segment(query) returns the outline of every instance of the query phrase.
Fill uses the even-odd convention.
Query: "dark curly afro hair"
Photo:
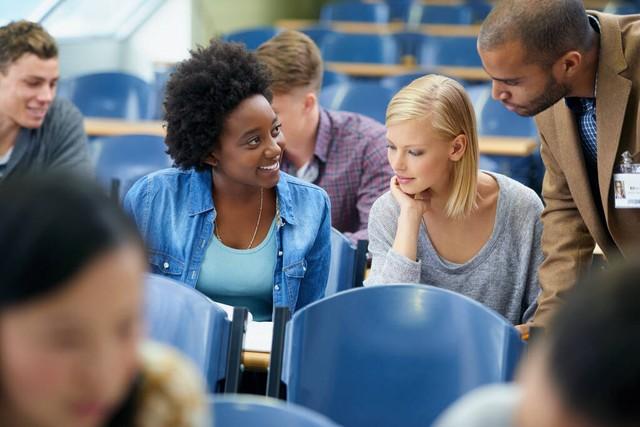
[[[209,166],[202,161],[218,146],[226,118],[242,101],[254,95],[262,95],[271,102],[272,96],[269,88],[271,80],[268,70],[258,59],[241,44],[229,43],[214,39],[207,47],[199,47],[191,52],[191,57],[181,62],[167,84],[164,106],[167,125],[166,143],[168,152],[178,168],[185,169],[194,168],[199,171],[206,170]]]

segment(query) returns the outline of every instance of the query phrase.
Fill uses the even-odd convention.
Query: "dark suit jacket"
[[[542,246],[545,259],[539,270],[539,279],[542,290],[535,318],[535,324],[544,325],[561,301],[564,292],[571,288],[582,273],[590,267],[595,243],[599,244],[607,260],[620,256],[629,257],[640,242],[640,209],[615,209],[612,176],[621,159],[620,154],[627,149],[633,155],[640,153],[640,110],[638,105],[640,97],[640,20],[637,15],[623,16],[589,12],[599,19],[601,28],[596,98],[597,156],[599,191],[591,192],[576,121],[563,99],[535,117],[541,139],[541,152],[546,168],[543,186],[543,195],[546,207],[542,215],[543,227]],[[601,219],[594,202],[594,195],[601,199],[605,219]],[[634,160],[640,161],[640,154]]]

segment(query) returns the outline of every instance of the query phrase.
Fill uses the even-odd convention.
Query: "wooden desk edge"
[[[530,155],[534,152],[538,145],[537,141],[533,138],[506,137],[482,136],[478,136],[480,154],[491,155],[497,155],[519,157],[525,157]]]
[[[243,351],[242,356],[242,364],[247,368],[254,371],[267,371],[270,363],[270,353],[266,352],[250,351]]]
[[[85,132],[90,136],[112,136],[128,134],[139,134],[165,136],[166,132],[161,121],[128,121],[112,119],[88,117],[84,121]]]

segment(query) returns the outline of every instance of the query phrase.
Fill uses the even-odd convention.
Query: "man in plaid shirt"
[[[354,241],[367,239],[367,226],[369,211],[374,201],[387,190],[392,173],[386,154],[386,128],[378,122],[361,114],[325,110],[318,104],[317,97],[322,82],[323,66],[319,49],[309,37],[297,31],[283,31],[259,47],[256,54],[269,69],[273,77],[272,90],[274,95],[272,105],[281,120],[287,144],[281,167],[283,171],[320,186],[326,190],[331,200],[332,225]]]

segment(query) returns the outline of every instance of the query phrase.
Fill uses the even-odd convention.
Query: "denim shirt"
[[[133,217],[147,245],[151,271],[182,282],[195,289],[208,246],[213,238],[216,212],[212,195],[212,170],[200,172],[193,170],[165,169],[143,177],[128,191],[124,203],[125,210]],[[330,203],[326,192],[318,187],[281,172],[276,191],[279,203],[280,218],[277,218],[277,259],[273,282],[273,296],[274,306],[288,306],[292,313],[304,306],[323,297],[328,275],[330,259]]]

